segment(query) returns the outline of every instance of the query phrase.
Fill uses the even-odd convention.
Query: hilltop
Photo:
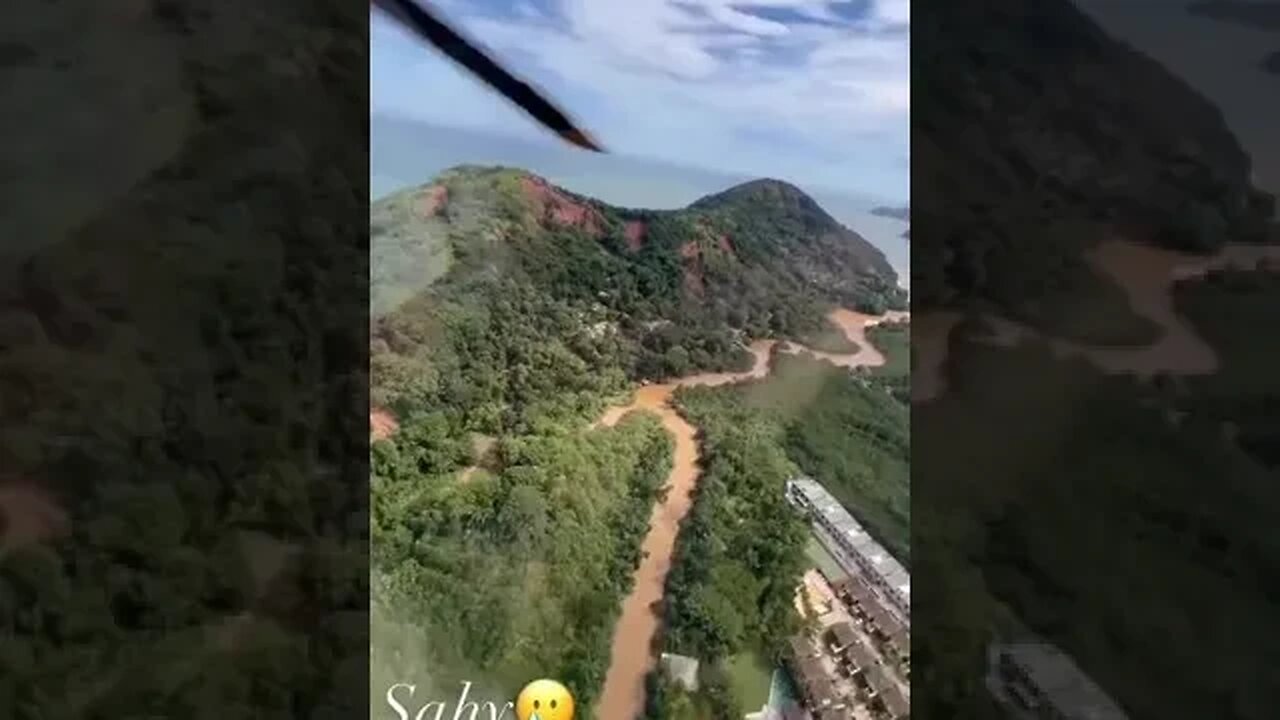
[[[879,249],[835,220],[802,190],[782,181],[764,179],[747,182],[701,199],[678,211],[619,208],[560,188],[533,173],[502,167],[459,166],[446,171],[427,184],[395,193],[374,203],[371,211],[374,315],[383,314],[432,284],[460,260],[470,259],[457,273],[475,272],[481,266],[500,264],[503,272],[522,273],[540,261],[535,255],[572,251],[588,254],[583,261],[613,265],[612,270],[631,274],[644,264],[659,270],[666,287],[648,289],[651,295],[664,292],[700,300],[730,300],[743,279],[768,273],[774,283],[792,291],[813,290],[839,301],[876,311],[903,303],[896,274]],[[563,235],[595,241],[568,248]],[[601,285],[595,292],[611,292],[618,288]]]
[[[750,338],[787,337],[822,344],[834,342],[824,315],[836,304],[873,313],[905,307],[907,297],[885,255],[856,233],[840,224],[799,188],[777,180],[754,180],[703,198],[678,211],[619,208],[560,188],[536,175],[512,168],[461,166],[442,173],[431,182],[384,197],[370,208],[374,402],[418,405],[425,399],[413,390],[431,366],[454,362],[464,318],[485,336],[500,322],[514,334],[533,333],[528,342],[555,342],[557,352],[590,366],[608,367],[631,379],[656,378],[699,370],[739,369],[750,360],[743,343]]]

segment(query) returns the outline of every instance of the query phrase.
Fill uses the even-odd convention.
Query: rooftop
[[[900,718],[909,715],[910,705],[907,699],[896,687],[888,686],[882,692],[880,697],[885,707],[891,715],[896,718]]]
[[[836,702],[838,697],[831,679],[819,660],[815,658],[805,658],[795,661],[793,669],[793,677],[797,685],[808,701],[819,706],[828,702]]]
[[[876,664],[875,658],[869,650],[860,643],[854,643],[845,650],[845,654],[855,667],[864,669],[872,666]]]
[[[1010,661],[1019,666],[1040,689],[1048,700],[1068,718],[1075,720],[1125,720],[1127,716],[1120,707],[1063,652],[1051,644],[1038,642],[1025,642],[1001,646],[998,651]]]
[[[804,635],[796,635],[789,638],[789,643],[792,654],[797,659],[811,657],[816,654],[815,649],[811,642]]]
[[[878,694],[884,693],[886,689],[893,688],[893,683],[887,676],[882,668],[878,665],[874,665],[866,668],[866,677],[868,685]]]
[[[696,659],[681,655],[667,653],[663,653],[661,657],[662,664],[671,680],[683,686],[691,692],[698,690],[698,673],[699,663]]]
[[[906,569],[869,535],[863,527],[822,485],[812,478],[802,476],[792,480],[791,485],[804,496],[807,500],[840,534],[843,540],[866,561],[885,584],[898,590],[910,602],[910,576]]]
[[[877,604],[868,604],[865,609],[872,623],[887,637],[893,637],[903,631],[903,626],[889,611]]]
[[[860,604],[868,602],[875,599],[871,590],[860,580],[854,579],[847,586],[847,593]]]
[[[841,622],[831,626],[830,631],[836,647],[845,647],[851,644],[857,644],[857,637],[852,626],[849,622]]]
[[[827,681],[827,676],[825,671],[818,659],[805,657],[797,659],[795,663],[796,677],[797,682],[812,691],[816,690],[822,683]]]
[[[910,630],[903,628],[898,631],[890,635],[889,640],[892,644],[900,650],[910,648],[911,643],[910,636]]]

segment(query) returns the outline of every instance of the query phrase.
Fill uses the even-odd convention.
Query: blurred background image
[[[373,713],[416,712],[431,700],[453,704],[468,681],[471,700],[505,702],[534,677],[554,677],[574,692],[580,718],[777,718],[806,706],[851,717],[902,717],[909,710],[909,190],[909,4],[796,0],[609,3],[559,0],[544,2],[433,3],[431,10],[570,115],[607,153],[591,153],[564,141],[380,10],[371,15],[370,138]]]

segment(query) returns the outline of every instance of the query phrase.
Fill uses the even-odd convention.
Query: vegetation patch
[[[731,657],[726,664],[728,673],[733,691],[741,706],[748,712],[756,712],[768,702],[775,666],[762,654],[752,651],[748,651]]]
[[[692,509],[679,538],[666,592],[666,650],[695,657],[708,664],[711,676],[729,675],[729,694],[707,690],[691,696],[656,679],[652,682],[650,718],[702,717],[737,718],[765,702],[747,688],[768,694],[768,681],[749,669],[778,663],[785,651],[785,639],[802,626],[793,601],[804,569],[815,562],[810,555],[814,541],[806,523],[784,498],[784,482],[802,471],[821,479],[893,551],[909,562],[909,524],[906,407],[876,382],[810,358],[778,354],[773,374],[764,380],[717,388],[685,388],[677,392],[678,407],[702,433],[704,473]],[[701,706],[705,715],[679,715],[693,711]]]
[[[414,628],[430,649],[423,663],[433,669],[429,679],[445,688],[468,679],[500,690],[511,698],[530,677],[549,675],[562,679],[578,699],[586,718],[607,668],[613,626],[623,597],[629,590],[649,512],[670,469],[671,440],[654,419],[639,413],[614,428],[595,431],[508,437],[501,446],[501,470],[476,475],[463,485],[453,479],[470,450],[447,437],[444,415],[436,414],[405,425],[394,440],[380,440],[374,447],[372,530],[377,601],[386,620]],[[375,654],[394,651],[374,646]]]
[[[1063,648],[1134,717],[1201,718],[1215,714],[1235,676],[1250,667],[1276,662],[1275,649],[1265,642],[1238,642],[1227,638],[1270,636],[1254,624],[1280,584],[1276,542],[1267,530],[1280,506],[1275,477],[1224,437],[1216,418],[1191,412],[1182,423],[1171,423],[1155,387],[1101,374],[1086,362],[1058,360],[1044,345],[1029,344],[1010,350],[959,343],[952,349],[952,392],[914,410],[915,548],[930,564],[915,575],[915,678],[938,690],[922,695],[917,713],[949,717],[995,717],[983,682],[985,647],[997,630],[1024,626]],[[1228,695],[1244,717],[1262,717],[1276,699],[1271,688],[1255,687]],[[1207,667],[1196,660],[1207,655],[1220,659]],[[1177,695],[1161,691],[1175,684]]]

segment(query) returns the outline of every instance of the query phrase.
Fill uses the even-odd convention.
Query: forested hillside
[[[827,311],[838,304],[872,311],[905,306],[906,296],[884,256],[794,187],[773,180],[747,183],[678,211],[625,210],[575,195],[520,170],[464,167],[446,172],[430,184],[387,197],[372,208],[371,404],[391,420],[373,446],[372,521],[375,566],[375,667],[386,678],[412,671],[438,685],[466,678],[494,692],[513,694],[533,673],[565,680],[588,720],[608,662],[609,639],[621,598],[628,591],[649,509],[670,467],[670,440],[650,418],[633,418],[614,429],[587,429],[606,404],[643,379],[750,366],[746,342],[759,337],[797,338],[829,334]],[[759,615],[742,625],[743,638],[785,631],[795,557],[788,552],[803,545],[802,525],[787,525],[749,541],[784,564],[754,569],[772,589]],[[708,471],[710,484],[732,483],[736,494],[759,482],[760,519],[775,520],[770,492],[791,466],[777,445],[759,448],[766,456],[722,460]]]
[[[784,451],[783,425],[735,401],[737,388],[695,388],[680,391],[679,408],[703,432],[703,472],[692,508],[680,535],[666,587],[664,650],[698,658],[703,664],[702,677],[705,688],[696,704],[707,706],[695,716],[730,720],[747,712],[741,700],[728,691],[725,667],[733,655],[759,653],[769,658],[800,625],[792,601],[804,567],[804,548],[808,535],[805,522],[789,508],[783,494],[784,482],[798,471]],[[651,681],[648,716],[653,720],[676,720],[681,717],[663,696],[664,683]]]
[[[1098,313],[1099,323],[1114,326],[1131,315],[1122,295],[1088,266],[1082,252],[1116,233],[1171,248],[1209,253],[1227,241],[1266,241],[1275,199],[1250,186],[1250,162],[1216,108],[1150,58],[1108,36],[1068,0],[1028,3],[1014,0],[984,0],[981,13],[957,3],[936,3],[913,24],[913,44],[930,49],[926,61],[916,64],[918,81],[930,88],[913,108],[913,288],[916,308],[986,304],[1050,332],[1093,341],[1091,325],[1059,326],[1060,308],[1087,294],[1106,296]],[[1135,322],[1123,342],[1148,342],[1141,325]]]
[[[373,650],[376,686],[384,688],[408,678],[453,692],[464,679],[499,697],[511,697],[528,678],[549,674],[571,687],[587,718],[607,667],[611,634],[621,598],[628,589],[649,513],[670,468],[670,441],[654,419],[641,415],[615,428],[590,433],[552,432],[508,438],[497,446],[497,471],[461,476],[467,448],[450,437],[444,416],[434,413],[402,427],[395,440],[381,440],[374,445],[371,515],[376,629],[399,626],[399,632],[381,632]]]
[[[469,353],[454,337],[479,312],[543,313],[554,308],[559,323],[541,334],[572,344],[593,368],[617,368],[632,378],[657,378],[694,370],[742,367],[748,360],[741,348],[743,336],[801,336],[825,329],[824,312],[835,303],[877,312],[887,307],[905,308],[906,295],[881,252],[836,222],[798,189],[776,181],[756,181],[705,199],[682,211],[640,211],[619,209],[571,194],[524,172],[510,169],[463,167],[445,173],[433,183],[380,200],[372,210],[373,237],[374,387],[382,391],[376,401],[391,403],[425,391],[387,377],[420,376],[425,358],[444,346]],[[412,366],[412,372],[398,373],[389,366]]]
[[[870,373],[879,383],[888,388],[895,398],[904,405],[910,403],[910,385],[912,362],[911,341],[911,328],[909,322],[886,322],[867,328],[866,339],[885,356],[886,361],[883,366],[872,369]]]

